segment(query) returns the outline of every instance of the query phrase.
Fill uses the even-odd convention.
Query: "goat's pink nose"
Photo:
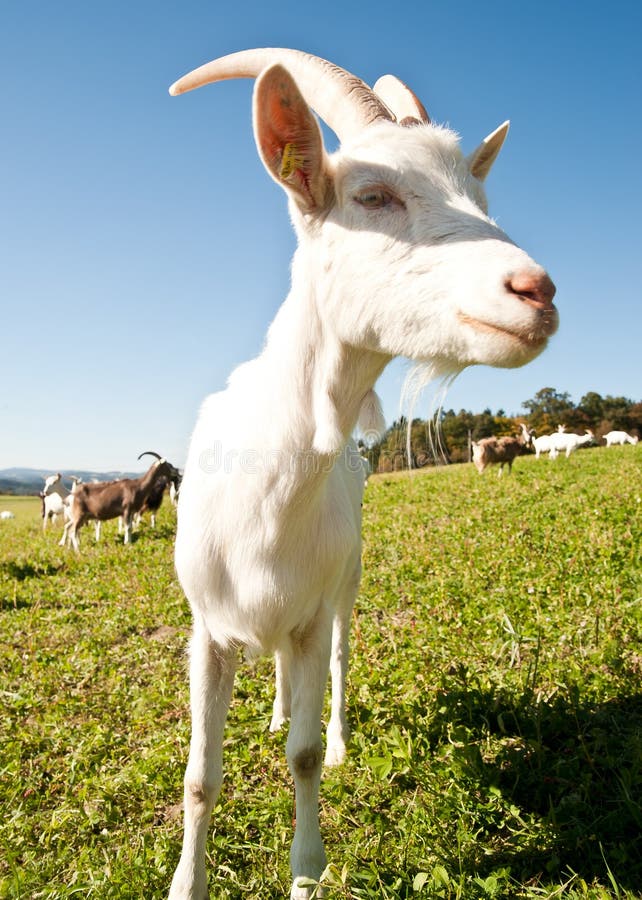
[[[531,305],[541,308],[547,308],[552,306],[552,301],[556,291],[555,285],[545,272],[536,272],[526,270],[512,274],[506,285],[508,291],[517,295]]]

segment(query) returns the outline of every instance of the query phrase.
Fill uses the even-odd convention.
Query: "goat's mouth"
[[[542,348],[549,338],[557,329],[558,319],[555,307],[551,307],[542,313],[531,327],[516,330],[496,325],[480,320],[460,311],[457,313],[457,317],[462,324],[467,325],[478,332],[510,339],[531,350]]]

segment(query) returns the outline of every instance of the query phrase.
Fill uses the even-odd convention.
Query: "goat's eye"
[[[380,209],[392,203],[395,199],[391,193],[382,188],[368,188],[355,195],[354,200],[366,209]]]

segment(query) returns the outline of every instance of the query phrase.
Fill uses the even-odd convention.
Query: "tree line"
[[[592,430],[599,444],[603,435],[613,430],[623,430],[642,437],[642,401],[635,402],[625,397],[602,396],[596,392],[588,392],[576,406],[568,393],[545,387],[536,393],[535,397],[521,404],[526,411],[524,415],[510,416],[500,409],[494,414],[489,408],[478,414],[465,410],[442,410],[437,421],[413,419],[408,432],[408,421],[404,416],[394,422],[378,443],[362,448],[374,472],[385,472],[408,468],[409,456],[412,469],[430,465],[470,461],[470,443],[489,436],[518,435],[520,423],[525,422],[538,435],[550,433],[557,430],[558,425],[565,425],[567,431],[582,433],[587,429]]]

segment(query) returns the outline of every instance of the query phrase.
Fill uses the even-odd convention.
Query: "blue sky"
[[[557,285],[561,325],[548,350],[523,370],[468,369],[446,396],[445,408],[523,412],[521,404],[544,386],[568,392],[576,403],[589,390],[641,399],[642,280],[638,271],[642,254],[641,91],[642,5],[637,2],[574,0],[353,3],[337,0],[315,5],[284,0],[280,4],[119,0],[102,3],[4,0],[0,36],[2,138],[0,142],[0,317],[2,360],[0,391],[0,467],[136,469],[139,452],[153,448],[181,465],[198,406],[206,394],[223,387],[230,369],[259,352],[268,325],[288,290],[289,262],[294,246],[283,193],[268,177],[257,157],[251,129],[251,81],[229,82],[171,99],[166,89],[179,75],[216,56],[251,46],[288,46],[313,52],[348,68],[369,83],[389,71],[413,86],[434,119],[457,129],[467,152],[507,117],[512,124],[507,143],[487,183],[491,213],[518,244],[548,268]],[[397,416],[405,364],[396,362],[378,384],[388,422]],[[429,414],[429,399],[415,413]]]

